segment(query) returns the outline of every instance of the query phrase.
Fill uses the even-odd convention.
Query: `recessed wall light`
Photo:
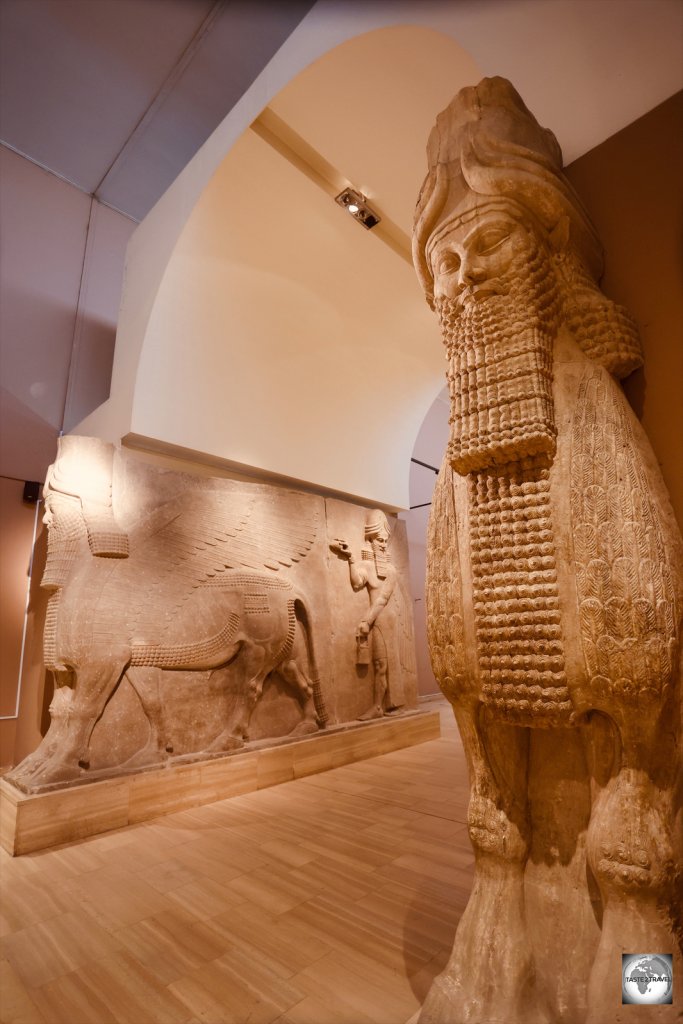
[[[380,222],[381,218],[368,204],[365,197],[355,189],[347,188],[335,197],[335,201],[344,208],[360,223],[367,229],[370,229]]]

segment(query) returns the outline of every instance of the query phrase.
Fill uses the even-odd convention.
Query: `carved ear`
[[[569,241],[570,227],[570,221],[567,215],[562,215],[549,233],[549,239],[552,249],[556,252],[560,252],[566,249]]]

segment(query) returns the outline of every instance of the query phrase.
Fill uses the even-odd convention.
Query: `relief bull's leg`
[[[121,678],[130,659],[130,649],[125,646],[118,650],[108,649],[105,657],[98,658],[93,656],[86,667],[77,671],[76,684],[67,714],[67,737],[60,751],[60,756],[67,769],[72,765],[87,769],[89,765],[89,743],[95,725]]]
[[[54,691],[49,710],[51,718],[48,730],[38,747],[7,775],[7,779],[21,789],[29,790],[39,785],[44,776],[46,767],[55,757],[61,746],[66,726],[65,708],[70,704],[74,679],[73,671],[65,667],[60,668],[54,667],[52,671],[54,682]]]
[[[130,656],[130,649],[122,646],[118,649],[108,649],[106,657],[92,657],[85,668],[69,670],[68,675],[73,684],[59,687],[56,691],[51,706],[52,725],[43,742],[30,758],[26,759],[11,779],[22,788],[34,789],[79,778],[89,766],[89,744],[92,731],[105,706],[123,675]]]
[[[293,729],[290,735],[305,735],[319,731],[314,696],[314,690],[312,682],[302,667],[306,661],[306,645],[299,626],[296,633],[290,657],[278,667],[278,671],[293,690],[302,707],[303,713],[302,721]]]
[[[234,663],[242,673],[244,681],[243,691],[239,698],[236,712],[231,722],[205,750],[211,753],[231,750],[242,746],[249,737],[249,725],[252,714],[261,695],[265,679],[274,666],[266,657],[265,645],[242,638],[238,655]]]
[[[470,768],[471,795],[468,816],[469,833],[475,851],[476,873],[470,900],[458,926],[452,956],[444,972],[435,980],[423,1007],[420,1024],[454,1024],[461,1021],[476,1024],[533,1024],[547,1020],[538,1008],[534,990],[534,973],[524,905],[524,872],[529,850],[526,797],[527,787],[528,730],[501,724],[481,717],[478,722],[474,712],[460,707],[456,714]]]
[[[294,657],[279,667],[279,671],[285,680],[295,692],[303,708],[303,717],[300,723],[291,731],[290,735],[304,735],[317,732],[318,727],[312,686]]]
[[[127,762],[127,767],[152,763],[164,760],[173,752],[173,746],[168,734],[161,693],[162,669],[152,667],[129,668],[126,676],[137,694],[150,727],[150,735],[147,744]]]
[[[671,823],[675,820],[674,801],[676,764],[675,716],[673,707],[657,708],[643,696],[629,716],[621,714],[619,726],[597,715],[587,739],[594,766],[594,800],[588,836],[589,864],[599,886],[603,905],[602,934],[589,981],[587,1024],[601,1024],[621,1001],[621,957],[623,953],[664,953],[673,955],[673,975],[683,975],[681,936],[674,913],[681,895],[677,876]],[[629,1020],[666,1021],[678,1019],[675,1005],[630,1005]]]

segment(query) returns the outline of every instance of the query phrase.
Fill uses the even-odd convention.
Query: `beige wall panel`
[[[681,246],[683,225],[683,91],[674,96],[570,165],[567,174],[588,208],[606,252],[606,268],[602,286],[607,295],[627,307],[636,320],[644,346],[645,364],[625,381],[624,389],[649,438],[661,467],[679,525],[683,526],[683,405],[680,397],[683,379],[683,260]]]
[[[1,350],[3,399],[0,429],[0,471],[2,475],[42,480],[55,451],[55,439],[62,422],[76,312],[90,208],[90,197],[7,149],[0,146],[1,207],[2,237],[0,248],[2,279],[0,296]]]
[[[95,201],[92,206],[75,333],[64,424],[64,430],[68,431],[109,396],[114,346],[123,279],[126,247],[136,224],[133,220]]]
[[[2,568],[2,585],[0,589],[0,767],[13,763],[17,705],[22,667],[22,644],[34,531],[36,527],[36,506],[22,501],[23,482],[0,477],[0,520],[2,527],[0,534],[0,564]]]

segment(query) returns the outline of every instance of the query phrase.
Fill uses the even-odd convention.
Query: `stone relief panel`
[[[38,749],[11,772],[7,779],[27,792],[80,783],[174,761],[218,756],[254,744],[310,735],[356,721],[372,703],[363,686],[371,667],[356,665],[354,630],[362,617],[347,571],[329,545],[340,532],[363,538],[368,509],[270,485],[194,476],[152,466],[129,452],[92,438],[64,437],[45,484],[45,519],[48,529],[48,554],[42,585],[50,593],[44,632],[44,659],[55,680],[50,727]],[[391,555],[385,555],[399,631],[391,640],[392,712],[416,707],[412,606],[407,593],[407,545],[402,523],[391,528],[381,512],[383,549],[391,536]]]
[[[561,151],[552,133],[539,125],[509,82],[496,77],[461,91],[439,116],[428,143],[428,173],[418,201],[413,237],[417,274],[442,327],[451,404],[450,437],[432,507],[428,546],[428,631],[434,672],[454,708],[471,771],[468,825],[476,861],[476,883],[457,931],[451,961],[432,986],[421,1015],[422,1024],[505,1022],[509,1024],[597,1024],[622,1018],[621,954],[650,950],[673,955],[674,974],[681,973],[681,852],[674,825],[680,813],[680,636],[683,583],[683,547],[653,453],[617,382],[642,363],[638,335],[630,315],[599,292],[603,252],[586,213],[563,173]],[[675,1020],[674,1004],[660,1005],[657,1020]],[[652,1011],[631,1006],[628,1016],[640,1022]]]

